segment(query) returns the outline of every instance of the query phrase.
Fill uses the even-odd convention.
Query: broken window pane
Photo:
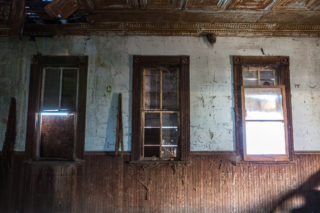
[[[281,88],[244,88],[245,106],[245,120],[284,120],[283,114],[282,99],[282,93]]]
[[[77,89],[78,79],[77,74],[78,76],[78,69],[64,69],[63,71],[62,88],[61,105],[61,109],[64,110],[72,111],[76,110]]]
[[[160,151],[160,114],[158,113],[145,113],[145,117],[144,136],[144,156],[147,157],[159,157]]]
[[[60,76],[61,72],[59,68],[49,68],[45,70],[44,74],[43,89],[44,87],[43,94],[43,99],[42,110],[54,110],[59,109],[60,95]]]
[[[45,115],[41,114],[41,130],[40,153],[40,158],[50,158],[69,159],[73,159],[75,134],[74,132],[75,128],[74,123],[75,125],[75,120],[74,120],[76,116],[72,114],[66,115],[59,115],[49,114]]]
[[[150,69],[146,69],[144,73],[144,82],[145,80],[144,89],[144,101],[145,109],[160,109],[160,73],[159,69],[149,68]]]
[[[170,110],[169,109],[173,110],[178,108],[178,67],[171,67],[167,69],[163,69],[162,80],[162,108]]]
[[[266,122],[250,121],[245,122],[246,150],[247,155],[256,155],[279,154],[286,154],[286,148],[284,124],[282,121],[276,122],[264,121]]]
[[[178,128],[178,114],[176,113],[163,113],[162,116],[162,148],[161,152],[163,158],[175,158],[177,155],[178,139],[179,135]]]

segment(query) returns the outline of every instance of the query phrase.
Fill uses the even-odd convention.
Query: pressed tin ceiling
[[[107,0],[78,0],[79,8],[76,12],[66,19],[61,20],[56,18],[52,18],[47,15],[44,8],[51,1],[35,0],[25,0],[25,8],[24,33],[31,35],[54,35],[58,34],[85,35],[103,31],[107,32],[111,31],[129,34],[156,35],[198,35],[204,32],[209,32],[222,36],[320,36],[320,0]]]

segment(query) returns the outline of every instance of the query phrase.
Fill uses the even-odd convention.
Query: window
[[[133,56],[133,107],[132,130],[132,160],[187,160],[188,154],[190,149],[189,134],[189,68],[189,56]]]
[[[85,118],[86,91],[87,69],[87,57],[59,56],[34,56],[31,68],[28,117],[27,142],[27,150],[30,158],[37,160],[74,160],[78,158],[82,158],[84,142]]]
[[[247,161],[285,161],[291,158],[293,146],[292,131],[290,90],[289,67],[289,57],[271,57],[233,56],[234,72],[234,84],[235,106],[237,151],[243,153],[243,159]]]

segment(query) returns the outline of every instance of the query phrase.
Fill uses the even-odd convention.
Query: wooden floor
[[[78,164],[62,162],[58,163],[29,163],[23,161],[23,154],[21,153],[15,156],[15,165],[9,178],[5,180],[5,175],[1,174],[1,205],[0,212],[21,212],[44,213],[63,212],[90,213],[113,212],[222,212],[230,213],[235,212],[287,212],[291,209],[300,207],[307,203],[305,207],[311,209],[320,209],[320,197],[318,191],[314,190],[320,183],[320,155],[312,154],[297,154],[293,162],[285,164],[265,164],[233,163],[226,154],[206,155],[191,154],[190,165],[151,165],[147,166],[128,164],[127,160],[100,153],[86,154],[84,162]],[[278,203],[283,199],[282,205]],[[304,208],[303,212],[308,212]]]

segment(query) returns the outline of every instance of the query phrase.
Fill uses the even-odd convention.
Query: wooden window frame
[[[292,114],[291,95],[290,82],[289,61],[289,57],[285,56],[233,56],[233,66],[234,88],[234,100],[235,122],[236,146],[236,153],[242,156],[243,161],[259,161],[264,162],[283,161],[287,161],[292,160],[293,156],[293,142],[292,119]],[[284,112],[284,118],[287,128],[285,128],[286,140],[286,148],[287,152],[285,156],[281,155],[254,155],[254,157],[246,156],[244,151],[245,147],[244,134],[243,124],[244,120],[242,97],[243,80],[242,71],[242,66],[247,66],[245,65],[251,66],[255,65],[259,66],[278,65],[279,67],[279,85],[284,87],[283,101],[286,105],[286,108],[283,108]]]
[[[28,109],[27,126],[26,149],[26,155],[28,159],[37,160],[52,160],[47,158],[41,159],[39,152],[39,141],[37,138],[37,134],[39,130],[39,126],[37,124],[36,114],[40,111],[41,103],[43,76],[43,71],[45,67],[56,67],[79,68],[78,81],[78,102],[76,111],[77,119],[77,125],[75,132],[76,137],[74,147],[73,160],[83,159],[84,152],[85,130],[86,104],[87,75],[88,60],[88,56],[45,56],[36,55],[32,59],[30,74],[29,96]]]
[[[144,104],[142,95],[143,91],[143,73],[145,68],[150,67],[157,66],[176,65],[180,67],[179,72],[179,94],[178,98],[179,102],[179,128],[180,134],[178,144],[178,150],[177,161],[187,161],[189,156],[190,148],[190,97],[189,74],[189,56],[139,56],[135,55],[133,58],[133,70],[132,115],[132,144],[131,161],[148,161],[142,155],[142,145],[143,135],[141,129],[142,122],[141,117],[143,110],[143,104]],[[166,161],[164,160],[158,159],[158,161]]]

